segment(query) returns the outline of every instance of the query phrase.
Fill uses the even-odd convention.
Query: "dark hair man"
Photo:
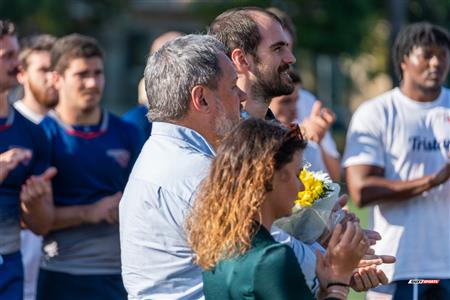
[[[393,295],[393,299],[412,299],[415,286],[409,283],[409,279],[433,278],[441,280],[439,285],[419,285],[415,293],[421,299],[430,298],[450,299],[450,221],[449,217],[450,205],[450,164],[449,160],[450,142],[450,91],[442,86],[448,74],[450,63],[450,39],[448,31],[438,26],[425,22],[408,25],[399,34],[394,44],[393,53],[396,70],[401,81],[399,86],[361,105],[354,114],[347,135],[347,143],[344,161],[347,182],[353,201],[359,206],[368,206],[373,229],[381,233],[383,239],[374,246],[376,251],[397,256],[397,264],[383,266],[383,270],[393,284],[387,287],[381,287],[375,291]]]
[[[292,41],[289,35],[289,31],[284,28],[284,23],[272,12],[256,7],[244,7],[227,10],[216,18],[209,27],[209,33],[215,36],[224,43],[227,54],[235,65],[238,75],[238,80],[237,84],[248,96],[243,108],[246,113],[252,117],[271,119],[275,118],[273,114],[268,108],[273,97],[291,94],[294,90],[295,86],[289,74],[290,67],[295,61],[290,45]],[[305,274],[307,281],[314,293],[318,290],[315,271],[315,257],[314,252],[301,242],[288,235],[274,226],[271,231],[275,239],[279,241],[287,241],[294,250]],[[385,278],[383,273],[376,277],[375,270],[371,270],[375,278],[374,286]],[[366,285],[356,285],[352,279],[352,287],[359,289],[366,288]],[[366,273],[364,279],[368,279]]]
[[[258,7],[247,7],[245,8],[237,8],[228,10],[217,17],[211,24],[209,28],[209,34],[214,35],[225,45],[226,52],[235,65],[238,75],[238,86],[247,93],[248,97],[243,106],[244,110],[252,117],[264,118],[268,112],[268,107],[272,98],[277,96],[289,94],[294,91],[294,85],[288,73],[290,66],[296,61],[289,47],[288,38],[278,17],[272,13]]]
[[[53,190],[55,210],[55,217],[50,233],[44,236],[43,247],[43,258],[38,282],[37,299],[126,299],[126,293],[122,283],[121,274],[118,216],[118,204],[127,179],[142,142],[135,128],[102,108],[100,104],[104,88],[103,53],[97,41],[93,38],[77,34],[71,34],[57,40],[52,48],[51,55],[51,68],[53,72],[54,85],[58,92],[59,101],[54,111],[49,112],[41,123],[51,146],[51,162],[60,170],[53,180]]]
[[[0,235],[1,239],[0,248],[0,299],[23,300],[23,268],[20,249],[20,216],[28,227],[36,233],[41,234],[47,233],[53,219],[53,213],[50,180],[56,173],[55,168],[49,168],[49,147],[46,141],[44,132],[36,125],[29,121],[8,104],[7,95],[11,88],[18,84],[16,78],[19,68],[19,62],[18,57],[19,47],[14,23],[4,20],[0,20]]]

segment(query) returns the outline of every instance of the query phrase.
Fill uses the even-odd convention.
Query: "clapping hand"
[[[31,159],[33,153],[29,150],[18,148],[13,148],[9,150],[0,154],[0,185],[4,180],[8,176],[9,172],[16,168],[20,162],[25,162]]]

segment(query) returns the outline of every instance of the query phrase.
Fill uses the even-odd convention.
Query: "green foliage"
[[[40,32],[44,32],[60,36],[74,31],[81,32],[87,32],[91,31],[125,7],[128,1],[124,0],[98,0],[94,1],[82,0],[63,1],[59,0],[0,0],[0,18],[6,18],[16,22],[19,26],[21,33]]]
[[[362,42],[370,30],[376,15],[377,11],[372,1],[346,0],[337,1],[329,0],[322,1],[316,0],[309,0],[293,1],[285,1],[287,8],[297,28],[297,44],[312,51],[317,53],[338,54],[344,52],[350,55],[356,54],[360,52]],[[294,8],[297,3],[297,9]]]
[[[288,12],[296,27],[297,31],[297,45],[317,53],[337,54],[344,52],[351,55],[359,53],[361,49],[361,45],[363,40],[368,33],[376,18],[378,11],[373,0],[342,0],[338,1],[332,0],[299,0],[269,1],[236,0],[232,1],[217,1],[208,4],[203,2],[194,3],[193,8],[193,12],[207,22],[211,22],[213,18],[228,8],[240,6],[254,6],[265,7],[274,6]]]
[[[408,17],[408,21],[411,22],[423,21],[426,20],[444,27],[444,28],[450,29],[450,0],[409,0],[407,5]]]

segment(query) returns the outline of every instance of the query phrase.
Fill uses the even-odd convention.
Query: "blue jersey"
[[[55,206],[60,206],[90,204],[124,189],[129,174],[143,143],[134,126],[122,121],[117,117],[103,110],[100,124],[92,126],[69,126],[61,122],[54,113],[50,112],[41,124],[51,144],[51,163],[58,169],[58,173],[53,180],[53,189]]]
[[[51,145],[51,162],[58,170],[58,174],[52,179],[54,202],[56,206],[67,206],[91,204],[124,189],[130,172],[142,146],[143,141],[136,127],[103,110],[100,124],[92,126],[72,126],[62,123],[54,112],[50,112],[40,124],[44,129]],[[79,226],[51,232],[44,239],[44,247],[45,257],[42,267],[49,270],[77,274],[111,274],[120,273],[120,257],[118,239],[118,225],[105,223]],[[56,245],[58,254],[47,253],[47,244]]]
[[[145,140],[150,136],[151,132],[152,124],[147,117],[148,109],[145,105],[138,105],[130,110],[122,116],[122,119],[134,125],[139,128],[144,136]]]
[[[20,246],[20,236],[19,215],[20,209],[19,200],[19,196],[22,184],[32,175],[38,175],[45,171],[49,165],[49,147],[44,133],[41,128],[28,120],[24,117],[12,107],[9,107],[9,113],[7,118],[0,118],[0,153],[6,152],[12,148],[22,148],[32,151],[32,157],[30,161],[20,163],[15,169],[11,171],[0,185],[0,255],[14,252],[18,250]]]

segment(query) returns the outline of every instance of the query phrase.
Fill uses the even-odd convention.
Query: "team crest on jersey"
[[[109,156],[115,159],[115,160],[120,166],[124,168],[128,167],[129,162],[130,158],[130,153],[128,150],[122,149],[111,149],[106,152],[106,154]]]

